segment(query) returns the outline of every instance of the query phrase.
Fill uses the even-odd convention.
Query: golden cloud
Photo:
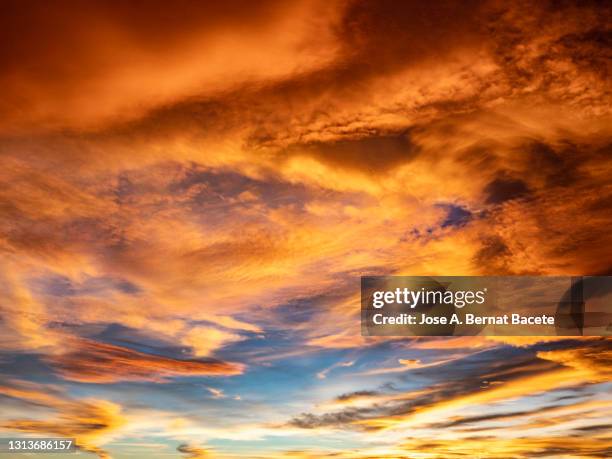
[[[56,391],[53,387],[20,381],[11,381],[11,387],[0,385],[0,394],[52,409],[56,414],[45,420],[33,419],[13,419],[0,421],[0,427],[6,430],[13,431],[62,436],[68,438],[76,438],[77,445],[81,450],[95,453],[102,459],[112,458],[107,452],[100,448],[99,444],[104,442],[106,437],[112,434],[126,424],[127,420],[121,413],[122,409],[118,404],[103,400],[92,399],[76,400]]]

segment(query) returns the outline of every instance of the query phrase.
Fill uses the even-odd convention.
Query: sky
[[[82,458],[291,459],[603,458],[612,456],[612,348],[610,338],[513,337],[392,338],[361,337],[359,291],[361,275],[612,275],[612,226],[611,5],[603,1],[365,1],[355,0],[233,1],[4,1],[0,26],[0,436],[64,436],[77,438]]]

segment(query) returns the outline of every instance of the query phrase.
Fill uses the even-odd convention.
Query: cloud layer
[[[82,448],[103,457],[178,455],[193,457],[395,458],[418,453],[428,458],[482,457],[607,457],[610,453],[609,423],[610,341],[471,338],[394,340],[363,338],[359,326],[359,276],[369,274],[470,275],[612,274],[612,150],[610,79],[610,6],[604,2],[407,2],[358,0],[231,2],[180,1],[170,9],[165,2],[6,2],[0,24],[0,394],[2,431],[76,436]]]

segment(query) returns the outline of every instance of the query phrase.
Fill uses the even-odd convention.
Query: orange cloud
[[[567,349],[559,349],[548,351],[541,351],[536,354],[539,358],[552,361],[574,369],[578,373],[583,374],[590,380],[594,382],[604,382],[609,381],[612,377],[612,350],[610,338],[595,339],[595,342],[591,345]]]
[[[91,129],[120,120],[131,121],[149,110],[180,101],[196,92],[209,96],[247,83],[275,81],[297,73],[315,70],[329,63],[337,51],[332,31],[337,17],[337,4],[302,2],[287,5],[281,2],[266,1],[254,6],[235,2],[225,5],[203,5],[197,2],[186,2],[171,15],[157,14],[162,4],[143,7],[132,5],[113,6],[101,2],[74,10],[68,1],[56,6],[67,14],[51,15],[41,6],[14,7],[2,27],[2,42],[18,43],[18,46],[3,49],[0,55],[5,65],[0,77],[6,92],[0,107],[0,131],[7,132],[75,127]]]
[[[151,354],[147,354],[122,347],[86,340],[73,341],[74,350],[46,358],[63,378],[74,381],[97,383],[108,383],[120,381],[147,381],[162,382],[170,378],[180,376],[228,376],[241,374],[244,368],[241,364],[225,362],[212,359],[204,360],[179,360]]]

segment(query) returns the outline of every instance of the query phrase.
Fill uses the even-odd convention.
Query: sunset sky
[[[76,437],[82,458],[289,459],[446,459],[603,458],[612,457],[612,341],[608,338],[577,339],[514,337],[391,338],[361,337],[359,289],[361,275],[612,275],[612,4],[604,1],[370,1],[348,0],[239,1],[68,1],[2,0],[0,22],[0,437],[32,435]]]

